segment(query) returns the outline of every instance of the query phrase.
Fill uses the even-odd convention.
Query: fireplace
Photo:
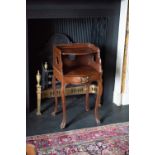
[[[43,2],[35,0],[36,1],[27,1],[27,112],[32,111],[36,106],[36,78],[35,78],[37,70],[40,69],[41,71],[41,66],[46,60],[52,66],[52,60],[51,58],[52,54],[50,48],[51,39],[53,35],[58,34],[64,34],[69,38],[71,42],[77,42],[81,43],[88,42],[92,43],[99,47],[101,51],[101,56],[103,68],[104,74],[103,72],[104,91],[102,101],[106,104],[112,103],[114,86],[115,75],[116,61],[117,48],[118,32],[119,21],[120,5],[120,0],[99,2],[101,1],[89,1],[89,4],[84,2],[72,3],[68,1],[64,4],[63,2],[57,3],[52,3],[47,0]]]

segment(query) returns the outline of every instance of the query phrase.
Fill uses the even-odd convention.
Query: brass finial
[[[46,61],[44,65],[45,70],[49,69],[48,68],[48,65]]]
[[[41,76],[39,70],[37,72],[36,78],[37,82],[37,86],[40,86]]]

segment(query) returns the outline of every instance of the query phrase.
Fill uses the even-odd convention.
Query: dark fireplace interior
[[[63,34],[69,38],[70,42],[85,43],[92,43],[99,47],[101,51],[102,66],[103,70],[103,75],[104,91],[102,99],[102,103],[107,104],[113,103],[112,102],[114,85],[114,81],[116,64],[117,44],[118,34],[119,18],[120,8],[120,1],[98,1],[87,4],[80,1],[78,4],[69,3],[69,1],[65,5],[62,2],[58,4],[52,3],[48,1],[42,5],[42,1],[27,1],[27,112],[33,111],[36,107],[36,74],[38,69],[41,70],[41,66],[46,60],[51,68],[52,66],[52,56],[51,47],[52,37],[56,34]]]

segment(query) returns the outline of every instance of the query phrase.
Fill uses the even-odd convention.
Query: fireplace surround
[[[114,86],[116,63],[117,50],[118,30],[119,23],[120,5],[120,0],[106,1],[93,1],[85,2],[79,1],[75,3],[69,1],[65,2],[59,1],[59,3],[53,2],[47,0],[43,2],[35,0],[31,1],[27,0],[27,103],[26,101],[27,112],[32,111],[36,106],[36,81],[35,76],[38,69],[41,69],[41,64],[49,57],[49,53],[48,44],[52,36],[56,33],[62,33],[68,35],[70,39],[74,42],[90,42],[100,47],[101,51],[101,57],[103,65],[104,75],[103,79],[104,83],[104,93],[102,99],[102,103],[104,100],[104,104],[108,104],[112,103]]]

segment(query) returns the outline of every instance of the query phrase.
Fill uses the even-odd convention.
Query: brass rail
[[[74,95],[85,94],[86,92],[86,87],[84,86],[78,86],[74,87],[69,87],[65,89],[65,95],[67,96]],[[48,88],[50,89],[44,90],[42,91],[41,94],[42,99],[47,98],[55,97],[54,96],[54,92],[52,88]],[[93,84],[91,85],[90,85],[89,89],[89,93],[95,94],[97,91],[97,86]],[[61,96],[60,92],[60,88],[58,88],[57,91],[57,96],[59,97]]]
[[[36,87],[37,101],[37,110],[36,115],[41,115],[41,100],[46,98],[50,98],[54,97],[54,92],[52,88],[47,89],[45,90],[41,90],[41,83],[40,85],[41,80],[41,76],[39,70],[38,71],[36,77],[37,83]],[[69,87],[65,89],[65,94],[66,96],[75,95],[86,94],[86,86],[71,86],[73,87]],[[89,87],[89,93],[94,94],[98,93],[97,92],[97,86],[93,84],[92,83]],[[57,96],[59,97],[61,96],[60,89],[59,87],[57,90]]]

